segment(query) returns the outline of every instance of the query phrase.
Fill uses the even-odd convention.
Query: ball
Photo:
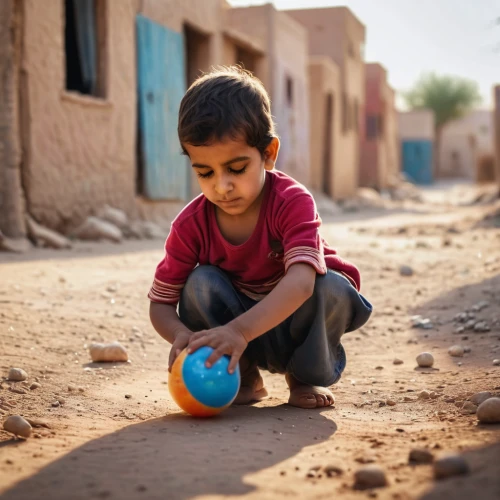
[[[231,375],[228,371],[230,358],[226,356],[222,357],[213,364],[210,369],[205,366],[206,361],[213,351],[211,347],[205,346],[190,354],[184,349],[175,360],[170,373],[168,383],[170,394],[179,407],[193,416],[200,417],[207,417],[219,414],[233,402],[239,390],[241,380],[239,366]]]

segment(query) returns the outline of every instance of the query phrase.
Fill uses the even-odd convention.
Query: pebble
[[[426,390],[422,390],[419,394],[419,399],[429,399],[431,398],[431,394],[430,392]]]
[[[479,312],[486,308],[490,306],[490,302],[486,301],[481,301],[479,302],[473,306],[472,305],[472,310],[476,312]]]
[[[456,328],[455,331],[456,334],[460,334],[464,332],[465,330],[464,326],[460,326]]]
[[[500,359],[494,359],[493,361],[493,365],[496,366],[500,366]]]
[[[51,403],[51,406],[56,408],[57,407],[61,406],[60,405],[60,402],[59,401],[55,401]]]
[[[486,400],[480,404],[477,410],[477,416],[478,420],[482,423],[500,423],[500,398],[496,397],[493,397]]]
[[[340,467],[338,466],[333,464],[329,464],[324,467],[323,470],[327,476],[328,477],[334,477],[342,475],[345,471]]]
[[[8,380],[15,381],[23,381],[27,379],[28,375],[23,369],[19,368],[10,368],[8,376]]]
[[[475,332],[489,332],[491,328],[490,327],[487,322],[483,321],[482,321],[475,323],[475,324],[473,328]]]
[[[416,359],[417,363],[419,367],[432,367],[434,363],[434,358],[432,354],[428,352],[423,352],[418,355]]]
[[[467,401],[462,405],[461,412],[462,414],[467,415],[471,415],[476,414],[478,406],[473,403],[469,401]]]
[[[478,406],[488,399],[492,397],[492,393],[485,391],[483,391],[475,394],[468,399],[473,403]]]
[[[376,465],[368,465],[357,470],[354,475],[355,480],[354,487],[355,489],[362,490],[387,486],[388,482],[384,470],[380,467]]]
[[[125,394],[125,398],[127,399],[131,399],[132,397],[132,395],[130,394]]]
[[[412,267],[407,265],[402,265],[401,267],[400,265],[399,271],[401,276],[412,276],[414,273],[414,271]]]
[[[23,389],[24,388],[10,387],[10,391],[17,394],[23,394],[21,395],[27,394],[27,390]]]
[[[471,353],[472,350],[470,346],[464,346],[464,353]]]
[[[16,415],[7,418],[3,424],[4,430],[13,434],[17,436],[25,438],[29,438],[32,431],[32,427],[23,417]]]
[[[469,465],[463,457],[459,455],[449,455],[443,457],[439,459],[434,462],[434,477],[437,479],[442,479],[454,476],[469,474],[470,470]]]
[[[73,392],[77,390],[77,387],[75,385],[71,384],[69,384],[67,389],[68,389],[69,392]]]
[[[401,365],[405,362],[403,360],[396,358],[393,360],[393,364],[396,365]]]
[[[463,357],[464,353],[464,347],[460,345],[453,345],[455,346],[451,346],[448,350],[448,354],[453,357]]]
[[[391,399],[387,399],[386,402],[387,405],[392,407],[396,405],[396,401]]]
[[[41,384],[37,382],[33,382],[30,387],[30,390],[33,390],[41,388]]]
[[[412,327],[415,328],[426,329],[430,329],[434,328],[434,326],[429,318],[423,318],[422,316],[418,315],[417,316],[413,316],[411,317]]]
[[[409,458],[409,462],[415,464],[426,464],[434,462],[434,455],[428,450],[424,448],[415,448],[410,451]]]

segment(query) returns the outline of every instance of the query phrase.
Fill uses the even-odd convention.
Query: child
[[[223,355],[230,355],[229,371],[233,372],[239,363],[242,379],[241,388],[234,403],[244,404],[264,398],[267,394],[258,368],[284,374],[290,390],[289,404],[303,408],[331,406],[335,400],[328,387],[338,381],[346,364],[345,352],[340,342],[342,334],[360,328],[368,319],[373,307],[359,294],[360,278],[357,268],[342,259],[319,235],[320,221],[312,195],[300,184],[284,173],[274,170],[280,146],[271,115],[269,97],[259,80],[240,68],[231,67],[216,70],[199,78],[188,90],[180,105],[178,132],[183,151],[189,158],[198,180],[202,193],[184,208],[173,222],[165,246],[165,258],[158,264],[153,285],[148,296],[151,301],[150,315],[155,331],[172,344],[168,368],[185,347],[191,352],[207,344],[215,349],[207,361],[208,368]]]

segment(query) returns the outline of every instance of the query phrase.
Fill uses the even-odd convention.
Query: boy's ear
[[[280,142],[278,137],[274,137],[264,152],[264,162],[265,162],[264,166],[266,170],[272,170],[275,166],[277,160],[280,147]]]

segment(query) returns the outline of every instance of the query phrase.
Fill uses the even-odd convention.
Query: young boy
[[[178,132],[183,151],[189,158],[198,180],[202,193],[184,208],[173,222],[165,246],[165,258],[158,264],[153,285],[148,296],[151,301],[150,316],[155,330],[171,344],[169,367],[184,347],[193,352],[205,344],[215,349],[207,361],[208,368],[223,355],[230,355],[230,373],[239,363],[242,379],[241,388],[234,403],[243,404],[264,398],[267,394],[258,368],[284,374],[290,390],[289,404],[304,408],[326,407],[335,402],[328,387],[338,381],[346,363],[345,353],[340,341],[342,335],[363,325],[371,314],[371,305],[359,294],[360,274],[354,266],[341,258],[319,235],[320,221],[312,195],[300,184],[284,173],[274,170],[280,146],[271,115],[269,98],[261,83],[246,71],[233,67],[214,71],[198,79],[185,94],[180,106]]]

